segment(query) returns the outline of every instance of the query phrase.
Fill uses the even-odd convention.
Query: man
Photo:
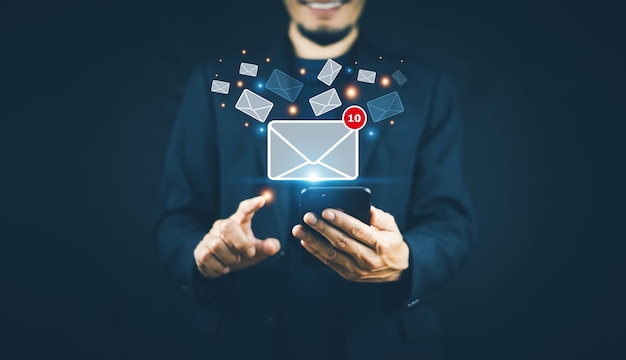
[[[471,246],[470,206],[461,171],[461,121],[457,99],[449,78],[439,70],[403,59],[376,54],[360,35],[357,23],[366,0],[284,0],[290,18],[287,43],[272,38],[272,45],[253,49],[200,66],[192,73],[172,135],[164,170],[159,218],[155,227],[157,245],[163,261],[200,305],[195,320],[194,357],[198,358],[233,359],[378,359],[435,358],[440,355],[439,324],[424,297],[427,291],[445,282],[458,270]],[[306,100],[328,87],[314,77],[327,59],[389,74],[400,67],[408,80],[399,90],[404,101],[404,113],[389,121],[368,124],[370,130],[360,131],[360,178],[349,185],[367,185],[372,192],[371,227],[334,208],[298,218],[298,193],[305,184],[267,181],[264,127],[235,109],[233,105],[240,93],[218,94],[209,92],[211,81],[244,60],[260,64],[259,69],[281,68],[292,74],[300,73],[304,86],[296,104],[299,118],[338,119],[341,108],[316,118]],[[354,103],[375,98],[388,83],[361,87]],[[320,268],[303,267],[299,255],[306,250],[327,265]],[[345,71],[332,86],[354,86],[354,75]],[[281,99],[273,97],[275,119],[289,114],[278,109]],[[274,200],[258,195],[264,188],[273,190]],[[317,231],[308,231],[298,223],[302,220]]]

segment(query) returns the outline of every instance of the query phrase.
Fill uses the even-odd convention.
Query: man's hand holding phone
[[[371,225],[366,224],[359,220],[337,209],[326,209],[321,213],[322,218],[311,212],[305,213],[303,221],[317,232],[310,231],[301,225],[294,226],[292,230],[293,235],[301,240],[302,246],[309,252],[334,270],[344,278],[348,280],[360,282],[390,282],[399,280],[403,271],[409,267],[409,249],[392,215],[372,206],[370,211],[371,215]],[[321,239],[320,235],[328,240]]]
[[[204,276],[210,278],[216,278],[228,273],[232,270],[240,270],[254,265],[267,258],[276,254],[280,249],[280,243],[278,239],[272,238],[261,240],[256,238],[251,227],[251,222],[255,212],[265,205],[266,199],[263,195],[241,201],[237,211],[226,219],[220,219],[215,222],[210,230],[197,245],[194,251],[194,255],[197,267]]]

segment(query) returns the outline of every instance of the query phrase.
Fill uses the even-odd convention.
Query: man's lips
[[[341,1],[338,1],[334,2],[329,2],[325,3],[321,2],[316,2],[308,3],[307,6],[308,6],[315,10],[331,10],[339,7],[343,4],[342,3]]]

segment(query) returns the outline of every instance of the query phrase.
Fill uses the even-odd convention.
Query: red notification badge
[[[362,129],[365,125],[367,121],[367,115],[363,108],[357,105],[351,105],[344,110],[342,117],[342,119],[346,127],[353,130],[358,130]]]

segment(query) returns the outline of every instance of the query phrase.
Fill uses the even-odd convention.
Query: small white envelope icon
[[[360,69],[359,69],[357,77],[357,81],[361,82],[374,84],[375,82],[376,76],[376,72],[368,70]]]
[[[228,82],[217,80],[212,80],[211,92],[223,94],[227,94],[229,93],[230,83]]]
[[[316,78],[326,85],[330,86],[337,76],[342,68],[340,64],[331,59],[328,59],[323,67]]]
[[[272,120],[268,126],[268,141],[267,145],[268,155],[267,161],[268,167],[268,179],[273,180],[307,180],[311,181],[332,180],[354,180],[358,177],[359,145],[358,131],[347,128],[341,120]]]
[[[252,77],[256,77],[257,75],[258,69],[258,65],[244,62],[243,61],[240,65],[239,74]]]
[[[309,99],[309,102],[316,117],[324,114],[341,106],[342,103],[339,97],[335,88],[333,88],[328,90]]]
[[[272,109],[274,104],[268,100],[253,92],[247,89],[244,89],[236,104],[235,103],[235,108],[244,113],[259,121],[260,122],[264,122]]]

